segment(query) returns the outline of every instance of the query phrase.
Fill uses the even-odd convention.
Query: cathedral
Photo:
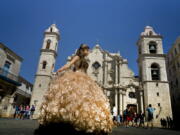
[[[152,27],[146,26],[144,30],[140,35],[137,43],[138,55],[139,76],[135,76],[132,70],[128,66],[128,61],[119,54],[121,53],[111,53],[105,50],[98,44],[95,45],[88,56],[88,60],[89,66],[87,71],[88,75],[92,77],[103,89],[105,93],[109,99],[111,107],[116,106],[118,114],[123,114],[123,112],[127,107],[131,107],[132,110],[137,113],[142,112],[147,113],[146,109],[150,103],[156,109],[154,117],[155,118],[154,123],[156,126],[160,126],[160,119],[168,116],[172,117],[171,105],[170,96],[169,83],[167,79],[166,64],[165,62],[166,56],[163,51],[162,36],[156,33]],[[48,88],[50,80],[53,78],[54,66],[56,61],[58,42],[60,39],[60,33],[58,29],[55,24],[53,24],[46,30],[45,30],[43,43],[42,48],[40,51],[40,57],[36,74],[35,79],[31,101],[31,105],[36,105],[36,110],[34,115],[34,119],[38,117],[39,109],[43,99],[44,94]],[[72,55],[67,58],[67,63],[70,60],[73,55]]]
[[[139,112],[140,110],[144,110],[143,105],[143,98],[141,85],[137,77],[135,77],[133,72],[129,69],[127,59],[125,59],[121,56],[119,52],[117,53],[111,53],[102,49],[99,44],[96,44],[92,49],[89,55],[88,56],[89,67],[87,71],[88,75],[92,77],[103,89],[105,94],[108,96],[110,101],[111,107],[116,106],[117,110],[117,113],[122,114],[124,109],[125,110],[127,106],[131,106],[131,108],[133,108],[135,112]],[[68,62],[71,58],[71,56],[68,56]]]

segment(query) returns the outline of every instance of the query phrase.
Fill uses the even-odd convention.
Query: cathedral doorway
[[[134,114],[135,113],[137,113],[137,105],[135,104],[128,104],[127,106],[130,110],[130,112]]]

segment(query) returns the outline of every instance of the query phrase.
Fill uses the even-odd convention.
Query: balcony
[[[0,68],[0,79],[1,79],[8,82],[17,86],[21,86],[21,83],[19,81],[19,77],[7,71],[2,68]]]

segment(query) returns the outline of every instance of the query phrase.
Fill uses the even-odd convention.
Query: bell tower
[[[161,118],[165,118],[168,116],[172,117],[172,113],[170,97],[169,83],[167,79],[166,64],[165,60],[166,56],[163,51],[162,39],[161,35],[156,33],[152,27],[148,26],[146,26],[144,32],[142,32],[139,39],[137,43],[138,49],[138,60],[137,60],[139,67],[139,74],[140,80],[142,83],[144,91],[144,105],[145,111],[149,104],[153,105],[151,106],[156,109],[154,115],[154,122],[155,126],[160,126],[160,120]]]
[[[55,24],[52,24],[44,33],[44,38],[42,48],[40,51],[40,56],[37,71],[35,77],[31,100],[31,105],[35,105],[35,110],[34,114],[33,119],[35,119],[38,117],[39,113],[39,108],[42,102],[43,97],[47,89],[48,89],[49,83],[52,77],[52,73],[54,70],[55,63],[57,55],[57,52],[58,42],[60,39],[60,34]]]

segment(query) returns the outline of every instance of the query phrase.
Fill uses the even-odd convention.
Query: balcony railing
[[[0,68],[0,75],[14,81],[18,82],[19,81],[19,77],[7,71],[2,68]]]

